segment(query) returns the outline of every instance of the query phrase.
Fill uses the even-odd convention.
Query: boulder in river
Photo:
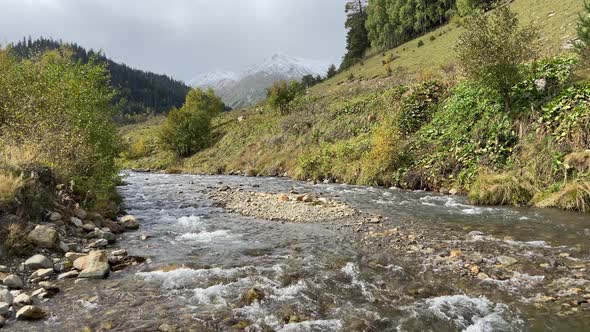
[[[127,215],[123,217],[122,217],[120,221],[121,226],[122,226],[126,229],[132,230],[136,230],[140,227],[139,223],[135,217],[131,215]]]
[[[38,307],[30,305],[27,305],[20,309],[16,314],[16,318],[19,320],[34,320],[43,319],[47,315],[45,311]]]
[[[40,254],[36,254],[28,259],[23,263],[26,268],[33,269],[48,268],[53,267],[53,263],[45,256]]]
[[[7,276],[3,279],[3,284],[11,289],[22,289],[24,285],[24,284],[20,277],[16,275],[12,274]]]
[[[34,230],[30,232],[28,236],[28,240],[34,244],[40,247],[47,248],[52,248],[56,242],[58,235],[56,230],[46,226],[41,225],[37,225]]]
[[[102,279],[106,278],[110,272],[110,267],[108,261],[108,257],[104,251],[92,251],[87,257],[87,262],[86,266],[79,275],[78,278]]]

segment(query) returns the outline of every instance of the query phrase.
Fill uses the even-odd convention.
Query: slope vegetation
[[[585,212],[590,202],[587,165],[581,157],[590,146],[590,113],[590,87],[580,82],[574,84],[574,58],[568,54],[569,42],[574,38],[577,14],[583,9],[580,1],[516,0],[510,5],[519,15],[523,24],[532,22],[541,28],[544,57],[529,67],[528,76],[516,89],[516,114],[503,114],[501,101],[494,93],[463,80],[455,68],[453,47],[462,28],[455,21],[390,51],[377,53],[352,68],[313,88],[296,101],[290,114],[283,116],[263,105],[225,114],[217,119],[210,147],[189,158],[177,160],[160,151],[154,137],[157,126],[146,124],[123,128],[132,148],[128,154],[134,156],[121,161],[125,167],[213,173],[242,173],[250,175],[286,175],[295,178],[442,191],[469,192],[473,203],[554,206]],[[149,148],[132,147],[140,141]],[[547,84],[540,89],[539,79]],[[418,48],[419,39],[425,44]]]

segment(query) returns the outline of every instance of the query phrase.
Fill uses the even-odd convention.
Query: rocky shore
[[[107,220],[97,213],[90,213],[80,208],[69,211],[63,208],[61,212],[49,211],[42,223],[33,226],[26,236],[26,243],[19,244],[35,254],[26,259],[11,257],[1,262],[0,269],[0,328],[11,323],[15,320],[40,320],[51,316],[50,308],[44,306],[45,301],[59,293],[67,282],[80,282],[107,278],[111,272],[118,271],[128,266],[143,262],[143,258],[128,256],[125,249],[108,249],[117,241],[117,235],[124,232],[137,230],[140,226],[135,217],[128,215],[116,220]],[[18,218],[14,215],[2,215],[3,221]]]

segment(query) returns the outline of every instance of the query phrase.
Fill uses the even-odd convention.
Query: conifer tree
[[[577,29],[578,41],[575,46],[577,51],[586,63],[590,60],[590,3],[585,2],[585,12],[579,15],[579,17]]]

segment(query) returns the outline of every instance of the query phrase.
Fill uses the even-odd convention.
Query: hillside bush
[[[186,157],[206,147],[209,141],[211,128],[210,127],[212,119],[223,111],[223,103],[210,88],[207,92],[197,88],[190,91],[182,108],[178,109],[172,109],[160,129],[159,136],[159,140],[164,149],[171,151],[179,157]]]
[[[437,108],[439,100],[442,98],[445,92],[445,87],[442,83],[435,81],[429,81],[418,85],[412,88],[402,99],[400,107],[400,112],[398,125],[401,131],[405,135],[409,135],[421,128],[421,126],[430,121]]]
[[[116,112],[112,102],[116,92],[108,86],[109,75],[104,65],[96,64],[92,59],[86,64],[73,61],[68,49],[48,52],[30,60],[17,61],[9,55],[7,51],[0,50],[0,156],[5,167],[15,168],[21,171],[28,171],[23,167],[31,165],[7,165],[11,159],[7,157],[12,151],[33,151],[29,154],[34,156],[28,163],[51,167],[62,181],[73,181],[75,190],[88,205],[105,206],[116,196],[114,185],[117,175],[114,159],[119,151],[119,143],[112,117]]]

